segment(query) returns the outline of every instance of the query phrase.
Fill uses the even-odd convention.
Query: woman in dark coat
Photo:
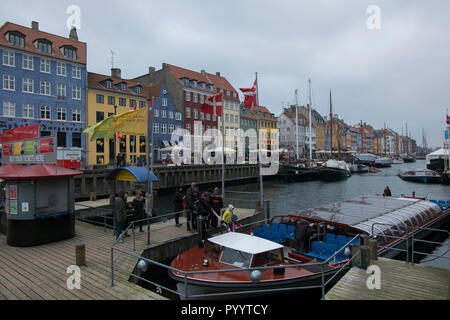
[[[175,224],[178,228],[179,227],[182,225],[179,221],[179,217],[182,210],[183,212],[183,196],[182,191],[183,191],[182,187],[179,187],[175,193],[173,201],[174,207],[174,212],[176,212],[175,219]]]
[[[132,203],[132,205],[134,212],[134,220],[141,220],[146,218],[145,209],[145,200],[142,196],[142,194],[140,191],[136,191],[136,196]],[[143,232],[143,227],[142,229],[143,221],[139,221],[141,222],[138,222],[140,232]]]

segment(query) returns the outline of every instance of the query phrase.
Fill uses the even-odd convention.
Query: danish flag
[[[215,116],[222,116],[223,96],[223,92],[220,92],[206,99],[206,101],[202,106],[200,111],[206,114],[212,114]]]
[[[253,107],[251,106],[257,106],[256,98],[257,90],[257,81],[256,78],[253,87],[248,89],[244,88],[240,88],[240,91],[244,93],[244,107],[250,109]]]

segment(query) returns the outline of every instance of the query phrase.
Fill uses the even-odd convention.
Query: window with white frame
[[[30,78],[23,78],[22,81],[22,91],[26,93],[33,93],[34,91],[34,80]]]
[[[23,104],[22,109],[22,116],[23,118],[27,118],[31,119],[34,118],[34,105],[32,104]]]
[[[162,98],[162,106],[166,107],[168,103],[167,100],[167,98]]]
[[[44,120],[51,120],[51,108],[48,106],[41,106],[40,109],[40,118]]]
[[[159,123],[154,123],[153,126],[153,133],[159,133]]]
[[[168,127],[168,134],[172,134],[174,130],[174,125],[173,124],[169,124]]]
[[[66,120],[66,108],[57,108],[57,120],[64,121]]]
[[[162,134],[166,134],[167,132],[167,124],[162,124],[161,127],[161,132]]]
[[[76,109],[72,109],[72,121],[75,122],[81,122],[81,111],[82,110],[74,108]]]
[[[193,95],[193,101],[194,103],[198,103],[198,95],[199,94],[195,93]]]
[[[198,110],[199,109],[195,108],[193,110],[193,117],[194,119],[198,119]]]
[[[81,88],[76,86],[73,86],[72,89],[72,98],[76,100],[81,100]]]
[[[56,74],[59,76],[66,76],[66,64],[61,62],[57,62],[56,65]]]
[[[8,66],[15,67],[15,52],[8,50],[4,49],[3,52],[3,65]]]
[[[167,111],[165,110],[161,110],[162,118],[166,118],[167,116]]]
[[[185,116],[186,118],[190,118],[191,116],[191,111],[190,107],[186,107]]]
[[[200,95],[200,103],[203,104],[204,104],[205,98],[204,100],[205,96],[204,95]]]
[[[190,92],[187,92],[186,90],[185,95],[185,101],[190,101]]]
[[[3,77],[3,89],[6,90],[15,91],[15,76],[11,75],[8,75],[4,74]]]
[[[153,112],[155,117],[159,117],[159,109],[153,109]]]
[[[173,119],[174,118],[174,114],[173,111],[169,111],[169,119]]]
[[[4,102],[3,103],[3,116],[7,117],[7,116],[11,117],[15,117],[15,104],[14,102],[6,101]]]
[[[63,99],[65,99],[67,95],[66,94],[66,84],[57,83],[57,99],[65,100]]]
[[[50,61],[49,59],[41,58],[40,61],[40,72],[45,73],[51,73],[50,66]]]
[[[46,81],[40,81],[40,94],[43,95],[50,95],[50,89],[51,87],[50,82]]]
[[[33,56],[25,55],[23,55],[22,62],[22,68],[26,70],[34,70],[34,65]]]
[[[200,112],[200,120],[204,120],[205,116],[203,112]]]
[[[186,124],[186,129],[190,134],[191,132],[191,124],[187,123],[189,124]]]
[[[212,121],[216,121],[217,117],[218,116],[214,115],[212,117]]]
[[[208,112],[206,115],[206,120],[209,121],[210,121],[211,117],[211,116]]]
[[[79,66],[72,66],[72,78],[79,79],[81,79],[81,67]]]

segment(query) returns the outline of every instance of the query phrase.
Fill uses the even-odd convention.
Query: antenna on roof
[[[111,62],[110,60],[111,64],[111,69],[114,69],[114,54],[115,54],[111,49],[110,53],[111,51]]]

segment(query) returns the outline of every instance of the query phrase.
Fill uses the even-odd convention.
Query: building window
[[[206,120],[209,121],[211,120],[211,116],[208,112],[206,115]]]
[[[30,104],[23,104],[22,109],[22,117],[25,118],[31,119],[34,118],[34,105]]]
[[[12,45],[20,47],[25,48],[25,37],[22,33],[18,32],[9,32],[8,43]]]
[[[50,66],[50,61],[49,59],[41,58],[40,61],[40,72],[45,73],[51,73]]]
[[[162,113],[161,117],[162,115],[162,118],[167,118],[167,111],[166,110],[162,110],[161,113]]]
[[[81,100],[81,88],[76,86],[73,86],[72,89],[72,99],[77,100]]]
[[[168,102],[167,104],[167,98],[162,98],[162,105],[163,107],[167,107]]]
[[[198,103],[198,95],[199,94],[195,93],[193,95],[193,101],[194,103]]]
[[[105,164],[104,163],[104,155],[97,155],[96,158],[96,164],[101,165]]]
[[[140,136],[139,139],[139,152],[141,153],[145,153],[146,151],[146,137],[144,136]]]
[[[179,121],[183,120],[182,119],[182,114],[180,112],[176,112],[175,115],[175,119]]]
[[[97,94],[96,97],[96,103],[103,104],[104,102],[104,95],[101,95]]]
[[[57,132],[57,146],[60,147],[66,147],[66,132]]]
[[[119,152],[124,153],[126,153],[126,135],[124,135],[120,138],[119,143]],[[125,161],[125,159],[122,160]]]
[[[66,98],[66,85],[64,84],[58,83],[57,86],[57,100],[65,100]]]
[[[159,109],[153,109],[154,115],[155,117],[159,117]]]
[[[192,117],[191,116],[191,111],[190,107],[186,107],[185,117],[188,118]]]
[[[33,71],[34,69],[34,61],[32,56],[27,55],[23,55],[22,62],[22,68],[26,70],[29,70]]]
[[[167,124],[162,124],[161,127],[161,133],[163,134],[167,134]]]
[[[204,104],[204,95],[200,95],[200,103],[203,104]]]
[[[173,111],[169,111],[169,119],[173,119],[174,118],[174,114]]]
[[[6,90],[15,91],[15,76],[11,75],[8,75],[4,74],[3,77],[3,89]]]
[[[72,121],[75,122],[81,122],[81,110],[79,109],[72,109]]]
[[[3,65],[8,66],[15,67],[15,53],[12,51],[4,49],[3,52]]]
[[[104,112],[97,111],[96,114],[96,121],[97,123],[103,120],[104,120]]]
[[[81,148],[81,133],[79,133],[73,132],[72,135],[72,147],[77,147]]]
[[[124,98],[119,98],[119,106],[126,106],[126,99]]]
[[[130,106],[130,108],[132,108],[136,107],[136,100],[132,99],[129,100]]]
[[[40,118],[43,120],[51,120],[51,108],[48,106],[41,106],[40,109]]]
[[[204,120],[205,118],[205,116],[203,112],[200,112],[200,120]]]
[[[139,101],[139,107],[140,109],[145,108],[145,101]]]
[[[15,112],[15,104],[16,103],[7,101],[3,103],[3,116],[7,117],[7,116],[11,117],[15,117],[16,113]]]
[[[119,90],[121,90],[123,92],[127,91],[126,90],[126,84],[122,82],[123,83],[118,84]]]
[[[158,123],[154,123],[153,126],[153,133],[159,133],[159,124]]]
[[[108,96],[108,104],[113,105],[115,105],[115,97],[113,96]]]
[[[72,78],[79,79],[81,79],[81,67],[77,66],[72,66]]]
[[[77,53],[76,48],[68,46],[65,46],[63,52],[63,53],[65,57],[70,59],[77,60]]]
[[[190,92],[186,92],[185,99],[185,101],[190,101],[190,94],[191,96]]]
[[[96,152],[99,153],[104,153],[104,139],[97,139],[96,142]]]
[[[66,120],[66,108],[57,108],[57,120],[64,121]]]
[[[42,39],[43,40],[38,40],[38,50],[42,52],[51,54],[52,52],[52,43],[50,41]]]
[[[57,62],[56,65],[56,74],[59,76],[64,76],[65,78],[66,74],[66,65],[65,63]]]
[[[171,123],[168,127],[168,134],[172,134],[174,130],[174,125],[172,124]]]
[[[195,108],[194,107],[193,112],[194,119],[198,119],[198,109]]]
[[[105,87],[108,89],[112,89],[112,81],[110,80],[105,80]]]
[[[186,129],[190,134],[191,132],[191,124],[187,123],[189,124],[186,124]]]

